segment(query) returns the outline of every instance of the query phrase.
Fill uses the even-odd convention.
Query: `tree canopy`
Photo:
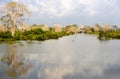
[[[18,26],[23,26],[24,23],[26,19],[30,14],[31,12],[29,10],[24,4],[16,2],[12,1],[14,2],[10,2],[3,7],[2,11],[4,15],[1,17],[1,21],[3,25],[8,27],[8,28],[12,33],[13,36],[15,32],[15,30],[16,30]]]

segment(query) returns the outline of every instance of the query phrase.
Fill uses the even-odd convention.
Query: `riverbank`
[[[99,29],[98,31],[95,30],[91,27],[84,29],[83,28],[82,30],[83,32],[78,31],[82,29],[80,29],[78,29],[79,28],[74,26],[71,28],[70,26],[65,27],[63,30],[62,28],[58,31],[57,31],[53,28],[48,29],[50,30],[44,30],[41,28],[37,28],[29,30],[22,30],[24,31],[17,30],[14,35],[13,37],[11,31],[3,31],[5,32],[1,31],[0,34],[0,42],[6,42],[11,43],[15,41],[23,40],[24,41],[29,40],[33,40],[42,41],[52,39],[57,39],[61,37],[70,35],[80,33],[82,33],[96,35],[99,40],[103,40],[116,39],[120,39],[120,32],[119,28],[118,30],[112,30],[114,29],[108,30],[107,31],[103,29]],[[77,32],[76,30],[77,29]],[[74,27],[74,29],[73,28]]]
[[[66,36],[73,34],[75,33],[69,32],[69,33],[65,31],[58,32],[52,31],[44,31],[41,29],[32,29],[34,30],[22,31],[16,31],[14,36],[13,37],[10,31],[2,32],[0,32],[0,42],[5,42],[3,41],[8,42],[14,41],[25,40],[35,40],[42,41],[52,39],[57,39],[61,37]]]
[[[103,27],[97,26],[93,27],[86,26],[82,28],[81,31],[83,33],[88,34],[97,35],[97,37],[99,40],[103,40],[116,39],[120,39],[120,30],[117,26],[117,28],[111,27],[107,28],[109,27],[105,26],[107,27]]]
[[[120,30],[115,30],[117,31],[113,30],[109,31],[104,31],[102,30],[98,32],[91,32],[91,34],[96,35],[98,36],[96,37],[100,40],[105,40],[116,39],[120,39]]]

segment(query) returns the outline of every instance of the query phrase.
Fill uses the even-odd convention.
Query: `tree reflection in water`
[[[17,52],[15,50],[16,48],[12,46],[10,46],[10,48],[9,52],[5,53],[2,57],[1,60],[3,62],[4,68],[3,68],[6,74],[10,77],[14,78],[14,79],[20,76],[27,74],[28,71],[31,67],[31,63],[30,65],[29,60],[28,62],[22,54],[15,53]]]

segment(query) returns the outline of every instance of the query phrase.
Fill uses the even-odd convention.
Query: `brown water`
[[[61,38],[57,40],[48,40],[43,42],[35,41],[34,42],[30,44],[25,42],[26,41],[22,41],[22,44],[24,44],[24,46],[20,46],[21,43],[17,43],[12,45],[4,43],[0,44],[0,79],[120,79],[120,40],[119,40],[99,41],[96,37],[91,35],[77,34],[78,35],[74,35]]]

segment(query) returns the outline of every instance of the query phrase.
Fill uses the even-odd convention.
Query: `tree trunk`
[[[11,29],[12,36],[14,36],[15,35],[16,27],[17,26],[13,26]]]

